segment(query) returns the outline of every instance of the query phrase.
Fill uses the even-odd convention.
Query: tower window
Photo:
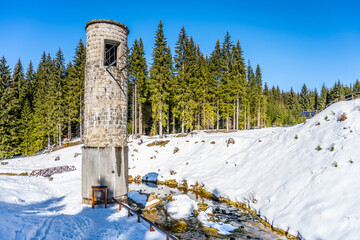
[[[104,66],[116,66],[117,62],[117,49],[119,44],[114,42],[109,42],[105,41],[104,62]]]

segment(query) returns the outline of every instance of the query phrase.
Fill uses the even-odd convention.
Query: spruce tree
[[[78,86],[77,88],[80,89],[77,96],[78,96],[78,104],[79,112],[77,130],[77,131],[82,141],[83,133],[83,121],[84,99],[84,87],[85,69],[86,55],[85,46],[81,39],[80,39],[78,44],[75,49],[75,54],[73,58],[73,63],[72,63],[74,67]]]
[[[0,61],[0,159],[3,159],[12,156],[11,138],[10,127],[8,118],[9,114],[7,106],[8,96],[7,92],[9,91],[11,80],[11,75],[10,68],[7,64],[5,57],[3,56]]]
[[[221,69],[222,53],[221,49],[220,42],[218,39],[215,46],[215,48],[213,51],[210,56],[209,63],[209,72],[210,76],[209,77],[211,82],[215,82],[216,84],[215,98],[216,118],[216,129],[219,129],[220,125],[220,95]]]
[[[221,117],[225,120],[225,124],[226,130],[229,130],[230,119],[233,115],[233,100],[235,99],[234,95],[235,95],[234,89],[235,85],[231,78],[231,70],[232,48],[232,43],[230,34],[227,32],[224,39],[222,46],[221,58],[220,62],[221,66],[221,73],[220,90],[219,94]]]
[[[301,111],[309,111],[310,109],[310,104],[309,93],[306,85],[304,84],[301,90],[299,103],[301,108]]]
[[[232,51],[231,72],[231,76],[234,86],[234,94],[236,107],[235,108],[235,114],[234,112],[235,118],[235,128],[233,129],[239,129],[240,125],[239,123],[240,119],[239,113],[240,111],[240,105],[244,105],[247,101],[246,88],[247,88],[246,73],[246,69],[245,62],[243,56],[243,52],[239,41],[237,41],[236,45],[233,46]]]
[[[73,132],[73,127],[72,129],[73,124],[77,124],[79,121],[79,92],[81,92],[80,85],[78,82],[78,79],[76,74],[76,70],[73,64],[70,62],[67,67],[65,80],[64,85],[64,93],[63,91],[64,100],[63,98],[64,104],[64,109],[63,107],[64,115],[65,119],[67,123],[67,138],[69,142],[72,138]]]
[[[141,38],[140,38],[139,42],[136,38],[130,53],[129,60],[129,76],[130,80],[135,86],[134,90],[136,90],[135,98],[137,103],[135,108],[138,109],[138,122],[138,129],[140,134],[144,134],[145,128],[144,113],[146,110],[146,104],[148,100],[149,94],[149,82],[148,77],[147,66],[146,62],[143,42]],[[137,134],[137,128],[136,131]]]
[[[152,129],[152,135],[157,133],[156,129],[158,126],[158,133],[161,138],[163,134],[163,128],[166,124],[168,107],[167,100],[168,96],[167,87],[168,81],[170,80],[172,72],[172,62],[170,50],[167,46],[167,42],[163,30],[163,26],[160,20],[156,34],[152,57],[152,64],[150,72],[151,92],[152,110],[152,116],[154,121]]]

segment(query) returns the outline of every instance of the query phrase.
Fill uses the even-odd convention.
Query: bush
[[[321,146],[319,144],[316,149],[318,151],[322,150]]]
[[[334,151],[334,144],[332,144],[330,150],[330,151]]]
[[[298,135],[296,133],[295,138],[296,139],[298,139]]]

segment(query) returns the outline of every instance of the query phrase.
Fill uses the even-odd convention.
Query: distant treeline
[[[184,26],[181,30],[172,55],[160,22],[155,35],[155,43],[153,48],[151,66],[147,66],[142,39],[135,40],[130,50],[129,59],[128,134],[145,134],[184,133],[198,129],[247,129],[274,126],[293,125],[305,120],[299,116],[302,111],[315,110],[321,108],[334,99],[352,92],[360,92],[360,84],[358,80],[352,86],[344,86],[338,80],[331,89],[323,85],[320,93],[315,89],[310,91],[304,83],[300,93],[294,92],[292,88],[289,92],[281,91],[279,87],[264,85],[260,65],[254,69],[249,60],[246,65],[241,46],[239,41],[233,42],[228,32],[221,43],[218,39],[210,56],[204,56],[192,37],[187,36]],[[76,48],[72,61],[66,65],[61,48],[54,58],[44,52],[36,70],[30,61],[25,73],[20,59],[12,72],[4,56],[0,60],[0,159],[18,155],[31,155],[45,148],[49,149],[54,145],[60,145],[64,138],[70,139],[75,136],[82,137],[85,49],[84,43],[80,40]]]
[[[146,62],[143,43],[141,39],[135,40],[130,50],[129,63],[130,82],[129,93],[129,133],[136,134],[143,134],[184,133],[195,129],[247,129],[274,126],[292,125],[305,121],[300,116],[302,111],[317,110],[323,107],[334,99],[355,91],[360,92],[360,84],[358,80],[350,87],[342,85],[338,80],[331,89],[323,85],[320,94],[317,89],[311,90],[304,84],[299,94],[292,89],[288,92],[281,91],[277,85],[270,88],[267,84],[263,84],[262,73],[259,65],[254,69],[249,60],[246,65],[243,55],[243,51],[239,41],[233,42],[229,33],[226,34],[222,42],[218,40],[210,56],[204,56],[193,38],[187,35],[184,26],[181,30],[172,55],[164,35],[163,26],[161,21],[155,35],[155,43],[153,48],[151,65],[149,69]]]

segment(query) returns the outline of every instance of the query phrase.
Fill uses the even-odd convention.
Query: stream
[[[259,221],[259,217],[253,215],[245,210],[234,207],[230,205],[205,198],[191,191],[185,191],[163,185],[157,185],[153,183],[129,183],[129,190],[136,192],[150,200],[155,199],[150,202],[158,202],[152,206],[145,207],[141,204],[134,202],[129,195],[129,202],[130,206],[151,221],[155,222],[162,228],[180,239],[287,239],[286,236],[276,233]],[[165,205],[171,201],[172,197],[185,194],[197,203],[199,209],[193,213],[190,217],[183,219],[173,219],[165,209]],[[198,216],[200,211],[205,211],[201,213],[206,216],[205,210],[209,217],[208,222],[211,226],[207,225],[200,221]],[[231,231],[222,231],[222,228],[227,229],[231,228]],[[156,199],[162,200],[157,201]]]

